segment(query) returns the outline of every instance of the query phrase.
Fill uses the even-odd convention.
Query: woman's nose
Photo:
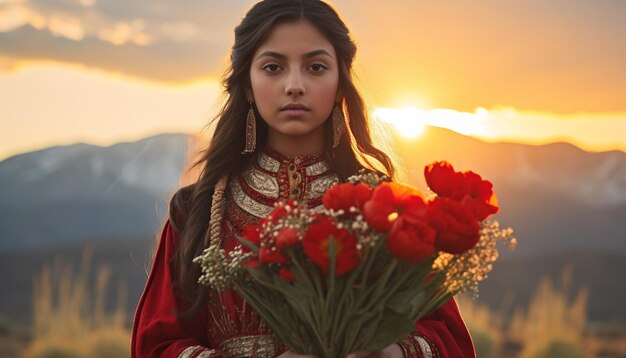
[[[305,89],[302,76],[298,71],[291,71],[287,77],[285,91],[288,96],[301,96],[305,93]]]

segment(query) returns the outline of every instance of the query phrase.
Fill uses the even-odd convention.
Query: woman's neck
[[[320,135],[292,136],[284,135],[271,131],[268,134],[267,146],[272,149],[279,152],[288,157],[293,157],[320,153],[324,151],[324,137]]]

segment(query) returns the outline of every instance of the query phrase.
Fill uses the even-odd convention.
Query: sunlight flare
[[[489,112],[483,108],[478,108],[474,113],[462,112],[449,109],[437,109],[425,110],[414,108],[377,108],[373,114],[375,119],[394,126],[398,134],[406,138],[416,138],[422,134],[426,126],[435,126],[449,129],[464,135],[479,136],[485,136],[485,123],[489,117]]]
[[[421,113],[423,111],[413,108],[390,109],[388,108],[378,108],[373,113],[374,118],[388,124],[392,125],[399,134],[404,137],[410,139],[416,138],[422,135],[425,128],[424,123],[421,117]]]

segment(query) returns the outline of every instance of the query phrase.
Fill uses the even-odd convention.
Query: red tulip
[[[393,256],[401,260],[418,261],[431,256],[435,251],[434,245],[436,234],[435,230],[424,221],[409,223],[404,217],[399,217],[393,224],[389,233],[386,243],[389,250]]]
[[[328,189],[322,199],[324,206],[327,208],[335,210],[344,210],[346,214],[350,214],[350,207],[354,207],[362,209],[363,205],[370,197],[372,193],[372,189],[367,185],[363,183],[354,184],[348,183],[342,183],[334,185]]]
[[[479,232],[480,228],[477,220],[458,202],[448,198],[442,197],[438,197],[429,203],[428,219],[429,224],[436,230],[437,234],[435,241],[435,246],[437,250],[444,251],[454,254],[460,254],[474,247],[480,237]]]
[[[327,217],[321,215],[316,217],[315,221],[310,225],[303,239],[303,246],[305,255],[314,263],[320,267],[325,274],[330,270],[329,263],[329,248],[331,236],[334,239],[336,263],[336,269],[334,274],[338,276],[348,272],[358,265],[360,258],[359,252],[357,248],[357,239],[345,229],[338,229],[333,222]]]

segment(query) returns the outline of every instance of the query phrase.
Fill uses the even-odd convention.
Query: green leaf
[[[268,275],[267,270],[263,268],[255,269],[251,268],[247,268],[247,270],[253,278],[255,280],[260,284],[266,286],[271,286],[272,284],[272,279],[270,275]]]
[[[370,351],[378,351],[397,341],[406,335],[414,331],[415,331],[415,324],[409,317],[390,311],[386,311],[381,320],[377,326],[377,333],[371,341],[366,343],[366,347],[361,348]]]
[[[414,288],[398,292],[391,297],[387,302],[386,307],[395,312],[399,314],[409,314],[417,305],[421,305],[423,301],[427,298],[425,292],[418,289]]]

